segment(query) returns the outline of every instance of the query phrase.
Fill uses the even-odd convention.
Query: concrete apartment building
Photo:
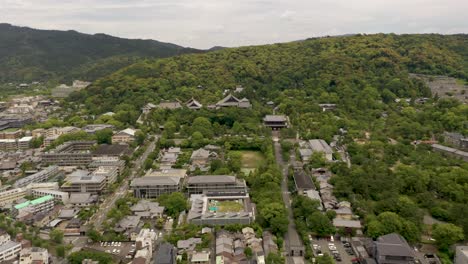
[[[107,160],[101,159],[99,160],[95,160],[88,165],[88,168],[96,170],[97,169],[100,167],[113,167],[117,168],[117,170],[118,174],[122,173],[125,168],[125,161],[121,160],[111,159]]]
[[[221,195],[240,194],[247,194],[247,188],[246,184],[244,180],[238,179],[234,176],[224,175],[205,175],[201,176],[192,176],[188,178],[187,183],[187,190],[189,195],[196,194]]]
[[[145,176],[143,177],[134,179],[131,183],[130,186],[136,198],[156,198],[163,194],[168,194],[181,191],[182,185],[182,177],[160,176]]]
[[[19,129],[16,129],[12,130],[6,130],[0,131],[0,139],[19,139],[23,135],[23,131]]]
[[[96,141],[69,141],[48,152],[43,154],[42,158],[43,163],[61,166],[74,166],[83,167],[89,165],[92,161],[92,155],[91,150],[92,146],[96,144]]]
[[[49,166],[49,167],[36,173],[21,179],[17,180],[14,185],[16,187],[24,187],[32,183],[36,183],[43,182],[47,181],[50,178],[57,175],[59,172],[59,168],[56,166]]]
[[[64,182],[61,187],[62,191],[70,193],[81,193],[102,194],[106,189],[107,184],[106,181],[106,177],[101,175],[92,175],[89,171],[81,170],[77,170],[66,177]]]
[[[248,194],[240,195],[216,196],[208,196],[204,194],[195,194],[190,196],[191,208],[188,213],[187,220],[191,223],[199,225],[223,225],[236,224],[247,225],[253,223],[255,220],[255,207],[251,202]],[[224,201],[227,201],[239,203],[243,209],[228,211],[220,211],[216,204]]]
[[[48,264],[49,262],[49,254],[47,249],[43,248],[35,247],[31,247],[33,248],[23,248],[20,253],[20,255],[19,264]]]
[[[66,192],[55,190],[39,189],[35,189],[31,191],[32,196],[35,197],[40,197],[47,196],[49,195],[53,197],[55,201],[59,201],[63,203],[63,204],[67,204],[69,200],[69,194]]]
[[[34,200],[25,202],[14,206],[14,210],[16,211],[18,215],[26,213],[29,213],[34,215],[39,213],[43,213],[51,211],[54,207],[55,203],[54,202],[54,197],[50,195],[48,195],[36,199]]]
[[[127,144],[133,142],[135,139],[136,130],[128,128],[118,132],[112,136],[112,143],[114,144],[118,144],[122,143]]]
[[[26,195],[26,189],[21,188],[17,188],[15,189],[9,190],[1,192],[0,195],[0,206],[4,206],[8,204],[10,204],[16,201],[25,197]]]
[[[106,181],[106,184],[109,185],[114,184],[112,183],[116,182],[119,172],[117,167],[107,166],[101,166],[96,169],[96,170],[92,172],[92,175],[99,176],[104,176]]]
[[[58,189],[58,185],[57,181],[52,183],[32,183],[26,186],[27,187],[18,188],[7,190],[0,192],[0,206],[4,206],[9,204],[13,204],[16,201],[22,199],[27,195],[32,195],[36,192],[44,195],[38,195],[43,196],[49,194],[41,191],[55,191]]]
[[[10,235],[8,234],[3,230],[1,230],[0,239],[0,262],[16,259],[18,255],[22,248],[20,243],[12,241]]]

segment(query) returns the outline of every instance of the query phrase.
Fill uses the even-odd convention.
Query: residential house
[[[192,254],[190,261],[190,263],[195,264],[210,264],[210,252],[208,251],[204,251],[202,252],[196,252]]]
[[[159,203],[150,201],[148,200],[141,200],[136,204],[134,205],[130,208],[133,214],[142,217],[140,218],[148,219],[161,218],[163,215],[165,207],[159,206]]]
[[[195,250],[196,245],[203,243],[201,238],[189,238],[189,239],[177,241],[177,248],[179,252],[179,253],[186,252],[190,252]]]

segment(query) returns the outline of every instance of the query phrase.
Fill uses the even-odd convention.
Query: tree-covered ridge
[[[468,78],[468,35],[391,35],[378,34],[347,37],[322,38],[282,44],[225,49],[204,54],[194,54],[179,56],[162,60],[147,60],[136,63],[94,83],[82,96],[87,99],[87,105],[94,112],[104,112],[123,102],[131,102],[138,107],[149,101],[178,98],[184,100],[194,97],[204,103],[212,103],[220,99],[223,90],[241,84],[246,88],[245,93],[251,100],[276,99],[284,89],[299,89],[303,91],[315,101],[322,92],[338,92],[350,88],[353,92],[360,91],[367,86],[376,87],[380,94],[386,89],[394,95],[400,97],[413,97],[421,95],[429,96],[429,91],[420,83],[410,80],[408,76],[409,72],[455,76],[459,78]],[[199,89],[200,84],[204,89]]]
[[[18,27],[7,24],[0,24],[0,81],[45,81],[51,79],[69,80],[75,78],[94,80],[109,74],[122,67],[127,66],[135,62],[137,58],[162,58],[190,52],[198,52],[198,50],[184,48],[173,44],[150,40],[135,40],[119,38],[103,34],[88,35],[74,31],[40,30],[23,27]]]

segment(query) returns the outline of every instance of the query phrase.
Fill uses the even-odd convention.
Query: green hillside
[[[121,68],[129,65],[142,58],[162,58],[190,52],[199,52],[198,50],[185,48],[173,44],[160,42],[152,40],[135,40],[119,38],[103,34],[88,35],[73,31],[40,30],[24,27],[18,27],[7,24],[0,24],[0,82],[15,81],[46,81],[50,79],[70,80],[76,78],[91,80],[107,75]]]
[[[240,84],[246,87],[245,93],[251,99],[262,101],[274,99],[284,90],[297,89],[310,96],[312,101],[323,101],[338,100],[348,97],[344,94],[360,91],[367,86],[375,87],[383,96],[408,97],[422,95],[429,95],[429,91],[420,83],[409,79],[408,73],[419,73],[454,76],[460,78],[468,78],[468,35],[391,35],[378,34],[312,39],[290,43],[225,49],[204,54],[194,54],[175,57],[162,60],[144,60],[132,65],[98,81],[80,96],[87,99],[89,109],[98,113],[112,110],[117,104],[130,102],[138,108],[146,102],[177,98],[185,100],[193,96],[205,103],[212,103],[221,98],[222,91]],[[333,94],[337,98],[319,98],[325,93]],[[201,84],[205,89],[196,89]]]
[[[192,54],[152,61],[141,61],[97,81],[93,85],[69,98],[75,111],[64,120],[72,124],[83,115],[111,111],[117,113],[112,117],[101,116],[94,122],[108,122],[120,127],[137,126],[150,133],[160,133],[160,126],[164,127],[160,140],[161,145],[167,147],[174,146],[174,136],[186,138],[181,145],[197,148],[204,142],[237,145],[246,137],[224,135],[245,135],[254,139],[267,133],[260,124],[262,116],[273,111],[267,102],[273,101],[278,113],[288,115],[292,127],[281,131],[282,138],[323,139],[330,143],[337,134],[350,157],[350,167],[344,162],[326,163],[324,157],[314,155],[306,166],[327,168],[334,172],[330,182],[334,187],[333,194],[340,200],[348,200],[364,225],[365,234],[373,238],[393,232],[399,233],[411,243],[435,243],[445,263],[454,257],[447,246],[468,236],[468,163],[433,152],[429,144],[419,142],[437,140],[443,144],[443,131],[450,131],[468,134],[468,106],[452,98],[432,97],[429,89],[421,80],[410,77],[409,73],[452,76],[462,81],[468,78],[468,35],[379,35],[322,38],[282,44],[228,49],[201,54]],[[157,103],[162,99],[179,99],[183,101],[193,97],[205,105],[212,104],[223,98],[223,91],[241,84],[246,89],[236,96],[249,98],[253,105],[252,109],[225,108],[216,110],[205,108],[198,111],[187,109],[170,110],[158,109],[148,114],[147,121],[141,125],[135,124],[141,106],[149,102]],[[272,173],[245,177],[252,189],[251,196],[258,206],[258,222],[264,229],[273,226],[264,216],[282,200],[276,191]],[[305,201],[298,195],[292,202],[297,230],[305,243],[309,243],[308,234],[312,232],[324,235],[334,234],[335,230],[326,228],[327,218],[313,212],[318,205]],[[321,103],[336,104],[336,110],[322,111]],[[279,216],[273,220],[281,227],[285,230],[285,223]],[[430,216],[443,223],[439,225],[432,225]],[[243,147],[250,150],[255,146],[251,143]],[[75,102],[84,103],[85,107],[76,106]],[[337,161],[341,158],[341,153],[335,153]],[[341,234],[349,232],[342,229],[337,231]]]

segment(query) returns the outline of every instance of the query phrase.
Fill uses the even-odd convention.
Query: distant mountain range
[[[161,58],[188,53],[198,53],[204,51],[195,49],[182,47],[174,44],[161,42],[154,40],[125,39],[102,34],[85,34],[75,31],[41,30],[4,24],[0,24],[0,82],[16,81],[20,82],[31,81],[44,81],[55,78],[59,81],[69,81],[77,78],[89,81],[105,76],[142,58]]]

